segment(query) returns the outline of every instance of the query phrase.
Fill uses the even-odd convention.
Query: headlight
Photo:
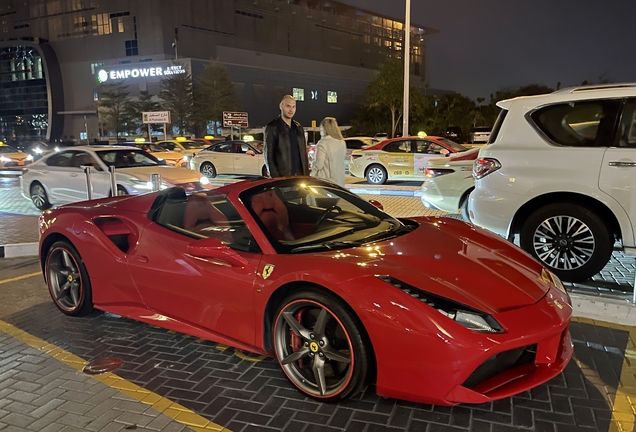
[[[394,286],[412,297],[417,299],[428,306],[436,310],[442,315],[454,321],[468,329],[476,332],[489,333],[502,333],[503,329],[499,323],[490,315],[470,307],[434,294],[425,291],[405,283],[387,275],[376,275],[377,278]]]
[[[0,161],[3,162],[10,162],[11,160],[11,159],[4,156],[0,156]]]
[[[26,158],[28,161],[33,161],[33,156],[30,154],[28,154]]]
[[[39,147],[37,147],[33,149],[33,152],[37,154],[43,154],[43,150]]]
[[[202,176],[199,181],[201,185],[206,185],[210,184],[210,182],[208,178],[204,176]]]

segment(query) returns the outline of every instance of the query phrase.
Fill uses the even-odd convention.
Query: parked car
[[[375,138],[367,137],[346,137],[344,139],[346,146],[346,150],[344,162],[345,172],[348,174],[351,157],[353,150],[358,150],[365,149],[380,142],[381,140]],[[308,154],[308,158],[310,166],[313,162],[315,155],[315,150],[316,144],[309,145]]]
[[[352,176],[366,179],[370,184],[383,184],[388,180],[402,180],[425,179],[426,165],[429,159],[464,151],[468,149],[446,138],[431,136],[423,138],[413,137],[403,137],[386,140],[365,149],[352,151],[349,171]]]
[[[517,236],[521,246],[562,279],[573,282],[584,281],[600,271],[607,263],[616,246],[630,254],[636,254],[635,234],[636,206],[636,84],[614,84],[563,89],[550,94],[506,100],[498,103],[501,110],[488,146],[482,149],[474,167],[475,187],[469,198],[469,213],[474,223],[512,240]]]
[[[196,153],[192,159],[190,167],[194,170],[199,171],[209,178],[213,178],[220,174],[248,175],[257,176],[267,176],[267,170],[264,162],[263,147],[263,143],[259,141],[255,141],[248,143],[241,141],[223,141],[214,144]]]
[[[201,140],[194,141],[183,137],[177,137],[177,138],[170,140],[157,141],[155,144],[159,145],[167,150],[181,153],[183,155],[184,161],[188,166],[192,158],[195,153],[209,146],[209,144]]]
[[[468,213],[468,198],[474,187],[474,179],[472,173],[474,162],[478,157],[479,149],[472,149],[467,151],[454,154],[446,158],[434,158],[429,160],[426,169],[426,179],[423,183],[421,201],[425,207],[452,213],[460,213],[465,221],[471,222]]]
[[[133,142],[123,142],[118,145],[132,146],[152,154],[155,157],[160,161],[165,161],[167,165],[173,166],[190,167],[186,157],[181,152],[171,151],[153,142],[142,142],[137,141]]]
[[[55,151],[55,149],[45,142],[41,141],[20,141],[13,147],[31,156],[33,161],[40,159],[43,155]]]
[[[470,137],[470,143],[487,143],[490,137],[492,128],[487,126],[480,126],[482,127],[477,127],[471,132]]]
[[[114,166],[116,170],[117,195],[138,194],[150,191],[152,187],[150,182],[151,174],[156,173],[160,174],[163,188],[180,185],[191,191],[209,188],[209,181],[196,172],[186,168],[163,165],[152,155],[142,150],[125,146],[115,146],[93,147],[77,146],[47,155],[24,170],[21,179],[22,194],[33,202],[38,209],[45,210],[54,205],[87,200],[87,182],[83,167],[92,166],[91,180],[92,198],[102,198],[112,195],[109,166]]]
[[[14,171],[18,173],[22,171],[27,166],[31,164],[33,160],[32,156],[6,144],[0,142],[0,170],[5,171]]]
[[[449,126],[446,130],[444,136],[447,138],[459,143],[463,143],[465,142],[465,138],[462,130],[461,127],[457,126]]]
[[[243,181],[204,193],[187,194],[180,186],[140,196],[116,197],[55,209],[40,216],[40,263],[53,303],[65,315],[80,316],[97,309],[275,358],[290,383],[303,395],[325,403],[352,397],[374,382],[373,390],[383,396],[435,404],[484,403],[530,390],[562,373],[574,351],[568,327],[572,311],[570,300],[560,280],[519,248],[497,236],[453,218],[418,217],[398,220],[336,184],[309,177]]]

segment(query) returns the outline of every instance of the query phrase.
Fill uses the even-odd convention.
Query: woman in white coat
[[[321,139],[317,143],[312,167],[311,176],[322,178],[330,181],[344,187],[345,185],[345,165],[346,145],[335,118],[331,117],[326,117],[320,124]]]

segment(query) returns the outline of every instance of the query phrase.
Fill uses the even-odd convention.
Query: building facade
[[[293,94],[298,100],[297,118],[304,126],[328,116],[336,116],[342,125],[349,122],[378,66],[389,57],[402,58],[405,31],[401,22],[329,0],[30,0],[22,1],[0,0],[0,139],[98,139],[101,132],[96,106],[100,80],[125,82],[133,98],[143,89],[157,96],[162,78],[167,74],[191,72],[194,81],[211,59],[224,65],[232,78],[237,94],[252,127],[262,126],[279,114],[278,103],[284,94]],[[426,36],[437,31],[417,25],[412,27],[410,58],[413,85],[425,88],[429,84],[426,62]]]

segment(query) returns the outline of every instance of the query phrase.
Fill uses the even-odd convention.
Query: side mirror
[[[231,267],[244,267],[248,264],[247,260],[242,257],[235,251],[229,248],[218,239],[214,238],[209,238],[207,239],[202,239],[188,245],[188,251],[190,255],[199,258],[216,260],[219,264]]]
[[[382,204],[379,201],[375,200],[372,199],[372,200],[367,201],[376,207],[381,210],[384,210],[384,208]]]

